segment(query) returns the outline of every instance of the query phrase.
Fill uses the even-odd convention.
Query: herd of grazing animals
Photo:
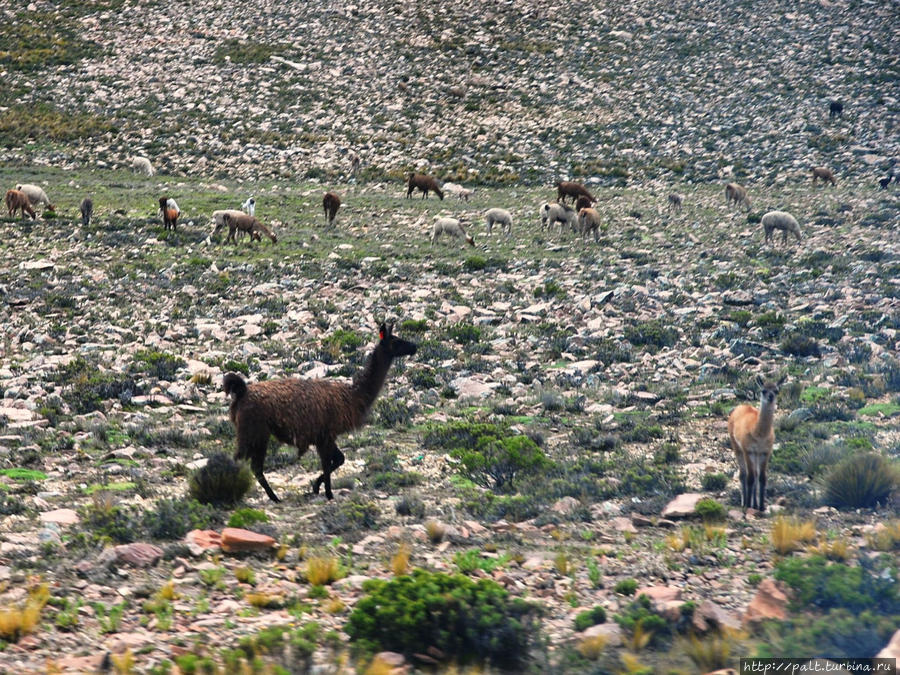
[[[330,380],[289,378],[248,384],[236,373],[227,373],[223,380],[223,389],[230,398],[230,416],[237,434],[236,460],[248,460],[259,483],[272,501],[280,501],[262,473],[270,435],[297,447],[299,455],[315,444],[323,471],[312,484],[315,495],[324,483],[326,498],[332,499],[331,475],[346,460],[336,444],[337,436],[362,426],[384,383],[393,359],[416,354],[416,345],[393,335],[393,324],[381,324],[378,344],[350,385]],[[774,443],[774,411],[783,376],[777,383],[759,378],[760,408],[744,404],[737,406],[728,418],[728,436],[739,472],[742,507],[765,511],[766,474]],[[557,203],[545,203],[539,208],[542,231],[556,224],[586,238],[589,232],[598,242],[602,216],[593,206],[599,201],[582,184],[571,181],[557,182]],[[267,235],[275,244],[278,237],[255,217],[256,201],[252,196],[238,209],[213,211],[214,232],[228,228],[226,240],[237,244],[236,235],[248,234],[251,242]],[[48,210],[55,210],[42,187],[21,183],[6,193],[6,205],[11,218],[18,210],[36,220],[35,206],[42,205]],[[468,202],[474,191],[449,182],[442,185],[435,177],[415,172],[408,176],[406,198],[418,189],[425,200],[432,191],[443,201],[445,190]],[[784,246],[789,234],[802,241],[798,220],[785,211],[773,210],[761,217],[766,243],[774,239],[774,230],[782,230]],[[460,219],[436,215],[431,231],[431,245],[441,235],[476,244]],[[485,214],[488,235],[499,224],[510,237],[514,217],[507,209],[491,208]],[[175,200],[167,196],[159,197],[159,211],[165,229],[175,229],[181,212]],[[730,181],[725,187],[726,205],[752,207],[748,193],[744,187]],[[332,228],[342,201],[337,192],[325,192],[322,203],[327,225]],[[156,173],[148,157],[134,157],[132,171],[151,177]],[[823,166],[811,169],[814,185],[818,180],[837,185],[833,172]],[[95,205],[88,196],[80,204],[82,225],[89,226]],[[681,213],[685,197],[680,193],[671,193],[667,197],[668,211]],[[829,113],[831,117],[842,116],[843,104],[832,100]],[[894,178],[893,173],[878,182],[884,190]],[[570,198],[575,207],[565,203]]]

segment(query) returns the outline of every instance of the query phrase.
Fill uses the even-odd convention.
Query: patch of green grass
[[[900,414],[900,404],[891,402],[885,403],[870,404],[858,410],[858,414],[862,416],[871,416],[876,417],[880,416],[887,417],[892,417],[895,415]]]
[[[112,482],[114,483],[102,484],[97,484],[89,485],[85,490],[85,494],[91,495],[97,492],[105,491],[110,492],[122,492],[134,489],[138,486],[133,482]]]
[[[18,482],[45,480],[47,476],[44,472],[36,470],[21,468],[0,469],[0,474]]]

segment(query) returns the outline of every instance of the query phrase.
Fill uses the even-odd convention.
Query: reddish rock
[[[631,513],[631,523],[636,527],[646,527],[654,525],[651,519],[643,515],[635,513]]]
[[[900,659],[900,629],[894,633],[894,634],[888,644],[878,653],[877,658],[891,658]]]
[[[695,508],[698,502],[708,496],[700,493],[687,493],[676,496],[664,509],[660,515],[664,518],[683,518],[695,516]]]
[[[745,624],[771,619],[785,620],[787,615],[788,596],[782,585],[767,577],[760,584],[756,594],[750,603],[744,615],[743,620]]]
[[[218,532],[210,530],[192,530],[185,536],[185,541],[192,555],[199,556],[208,550],[221,547],[221,536]]]
[[[258,551],[268,550],[276,546],[276,542],[272,537],[256,533],[248,530],[237,528],[224,528],[221,534],[221,546],[224,551],[229,552]]]
[[[655,603],[666,603],[671,601],[680,600],[681,596],[681,590],[677,588],[665,586],[652,586],[641,588],[636,592],[635,597],[642,595],[646,595]]]
[[[693,626],[700,632],[705,632],[712,628],[723,628],[740,629],[740,619],[732,613],[710,600],[705,598],[696,608],[693,615]]]
[[[52,511],[44,512],[40,514],[41,521],[47,523],[54,523],[64,525],[78,524],[79,518],[76,512],[71,509],[59,509]]]
[[[155,565],[161,558],[164,551],[160,548],[151,544],[143,543],[133,543],[131,544],[117,546],[114,548],[115,556],[115,562],[119,564],[128,564],[138,567],[149,567]]]

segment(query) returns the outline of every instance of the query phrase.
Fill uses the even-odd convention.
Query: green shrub
[[[144,512],[143,521],[143,527],[152,538],[166,540],[179,539],[193,529],[204,529],[208,528],[218,521],[215,509],[192,499],[160,499],[156,504],[154,509]]]
[[[378,505],[359,494],[352,494],[347,500],[340,502],[331,501],[322,508],[319,514],[320,527],[328,534],[351,534],[363,529],[372,529],[377,525],[379,513]]]
[[[405,516],[411,516],[420,519],[424,518],[426,510],[425,502],[421,498],[416,495],[405,495],[398,500],[395,506],[395,510],[398,515]]]
[[[614,589],[615,592],[622,595],[634,595],[638,586],[638,582],[632,578],[619,581],[615,584]]]
[[[799,615],[782,622],[769,621],[764,624],[763,629],[767,639],[757,647],[756,658],[792,657],[801,658],[810,654],[825,654],[835,658],[872,658],[887,644],[900,622],[900,615],[880,615],[872,611],[852,612],[845,609],[833,609],[821,616]]]
[[[590,610],[587,610],[576,615],[574,622],[575,631],[581,632],[594,625],[601,624],[606,621],[606,609],[601,606],[597,606]]]
[[[644,633],[650,633],[650,644],[659,644],[663,638],[671,635],[672,629],[666,619],[652,611],[652,604],[647,595],[641,594],[638,598],[625,607],[622,612],[614,617],[615,622],[633,634],[638,625]]]
[[[879,609],[885,613],[900,613],[900,602],[896,580],[897,573],[896,562],[891,563],[886,556],[875,560],[864,557],[859,559],[859,565],[854,567],[838,562],[829,562],[823,555],[813,555],[806,558],[786,558],[776,565],[775,578],[784,582],[793,589],[795,598],[792,604],[797,610],[814,606],[822,609],[841,608],[856,611]]]
[[[673,346],[678,339],[678,331],[664,320],[658,319],[648,321],[625,327],[624,336],[632,345],[649,347],[652,352],[660,348]]]
[[[409,404],[405,399],[389,397],[384,397],[377,400],[374,407],[374,417],[377,424],[382,427],[391,429],[407,427],[411,422],[414,415],[418,409],[417,404]]]
[[[538,445],[524,434],[504,437],[481,437],[473,448],[458,448],[451,451],[451,456],[460,461],[460,473],[482,487],[493,489],[501,492],[512,488],[515,480],[519,477],[536,474],[545,470],[552,464]]]
[[[335,358],[342,352],[346,354],[352,353],[358,350],[364,343],[363,338],[355,332],[342,329],[338,329],[333,333],[322,340],[323,347],[330,351]]]
[[[257,523],[265,523],[269,522],[268,517],[264,511],[251,508],[241,508],[234,511],[230,517],[227,524],[230,527],[246,529]]]
[[[806,357],[810,356],[821,357],[821,350],[816,340],[800,333],[791,333],[784,338],[780,345],[780,349],[787,354],[800,357]]]
[[[130,371],[137,373],[142,373],[160,380],[171,381],[175,379],[175,374],[178,369],[186,366],[186,362],[181,358],[168,353],[151,350],[140,350],[134,354]]]
[[[108,494],[99,494],[94,496],[93,501],[80,510],[81,527],[91,532],[94,539],[99,540],[107,539],[120,544],[134,542],[140,532],[139,523],[130,510],[123,506],[116,504]]]
[[[401,322],[398,327],[401,334],[412,333],[420,333],[426,331],[428,327],[428,323],[426,319],[417,320],[409,319]]]
[[[223,453],[216,453],[210,456],[205,466],[193,472],[189,479],[189,491],[192,497],[201,503],[219,506],[230,506],[239,502],[249,490],[253,482],[253,476],[248,465],[244,463],[238,463]]]
[[[487,265],[487,261],[483,256],[477,255],[467,256],[462,265],[464,271],[471,272],[484,270]]]
[[[705,473],[702,477],[701,482],[703,489],[707,491],[716,492],[725,489],[729,482],[729,477],[722,473]]]
[[[695,513],[705,522],[713,522],[725,520],[726,516],[726,510],[724,506],[714,499],[708,498],[703,498],[695,505]]]
[[[897,467],[888,459],[878,453],[864,453],[851,456],[841,462],[830,471],[825,480],[825,503],[840,508],[870,508],[885,502],[900,483]]]
[[[79,355],[66,365],[57,370],[51,378],[56,383],[63,387],[62,397],[72,408],[76,414],[84,414],[103,408],[103,401],[117,397],[122,403],[129,403],[132,396],[142,394],[141,390],[132,378],[127,376],[118,376],[102,369],[97,363],[89,362]]]
[[[835,443],[820,443],[807,450],[802,456],[801,460],[804,472],[809,478],[813,478],[831,469],[847,456],[848,452],[847,446],[841,443]]]
[[[446,332],[448,338],[454,341],[458,344],[463,345],[476,342],[481,342],[483,331],[481,327],[465,323],[458,323],[448,328]]]
[[[412,575],[398,577],[389,581],[375,579],[364,582],[363,589],[366,595],[358,601],[344,629],[360,651],[371,653],[387,650],[403,653],[409,658],[426,646],[433,646],[459,663],[484,662],[493,667],[520,671],[527,661],[530,649],[538,635],[537,608],[521,599],[514,599],[496,582],[486,579],[473,581],[462,575],[451,575],[415,570]]]

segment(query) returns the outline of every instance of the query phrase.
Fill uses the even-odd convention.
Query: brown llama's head
[[[383,351],[392,358],[415,355],[418,347],[413,343],[393,335],[394,322],[387,323],[382,322],[379,327],[379,342],[376,349]]]

